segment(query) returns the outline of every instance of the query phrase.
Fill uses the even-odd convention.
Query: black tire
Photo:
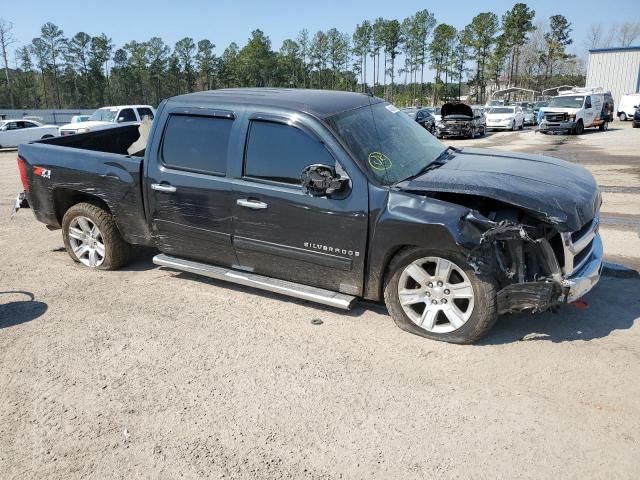
[[[393,258],[388,267],[384,287],[384,300],[390,314],[398,327],[410,333],[435,340],[459,344],[472,344],[488,333],[497,320],[497,285],[494,279],[483,275],[476,274],[463,256],[455,253],[419,248],[407,248],[402,250]],[[448,333],[434,333],[420,327],[407,316],[399,302],[398,291],[400,276],[407,265],[423,257],[439,257],[453,262],[463,269],[470,281],[474,292],[474,306],[470,317],[461,327]]]
[[[484,127],[482,127],[480,132],[480,136],[483,137],[485,136],[486,132],[486,128]]]
[[[74,205],[65,212],[62,223],[63,238],[66,250],[70,257],[76,262],[80,262],[73,251],[70,243],[69,234],[69,228],[70,224],[75,217],[82,216],[88,218],[99,228],[105,248],[105,254],[103,262],[95,268],[101,270],[115,270],[124,266],[130,261],[132,249],[132,246],[123,240],[112,216],[107,210],[95,204],[83,202]]]
[[[476,135],[475,129],[473,127],[470,131],[469,135],[468,136],[469,139],[474,139]]]
[[[511,126],[510,131],[514,131],[516,127],[515,122],[516,121],[513,121]]]
[[[608,130],[608,121],[605,121],[599,125],[599,129],[600,131],[604,131]]]
[[[627,119],[627,117],[625,113],[620,113],[618,117],[619,121],[626,121]]]
[[[634,122],[633,121],[632,127],[635,128],[639,128],[640,126],[640,125]]]
[[[584,125],[582,121],[583,120],[578,120],[578,121],[575,127],[574,132],[577,135],[582,135],[584,132]]]
[[[519,130],[523,130],[524,128],[524,123],[521,123],[519,127],[518,128]]]

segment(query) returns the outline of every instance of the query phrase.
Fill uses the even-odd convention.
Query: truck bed
[[[124,239],[131,244],[151,245],[151,235],[147,225],[144,207],[142,178],[143,156],[129,156],[126,149],[139,138],[138,126],[125,126],[90,133],[50,139],[19,146],[18,156],[26,165],[26,176],[28,185],[27,200],[37,219],[53,228],[61,227],[62,215],[70,201],[74,203],[81,197],[106,204],[113,216]]]

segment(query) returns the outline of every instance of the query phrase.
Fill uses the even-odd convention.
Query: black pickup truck
[[[25,192],[18,197],[16,207],[31,207],[37,219],[52,229],[61,228],[66,248],[72,259],[91,268],[110,270],[126,265],[134,245],[155,246],[160,252],[153,260],[158,265],[264,289],[346,309],[359,297],[384,302],[399,327],[425,337],[457,343],[473,343],[490,329],[499,314],[520,311],[542,311],[579,298],[597,283],[602,267],[602,244],[598,233],[599,191],[593,176],[582,167],[550,157],[474,149],[447,148],[406,115],[387,102],[365,94],[307,90],[231,89],[190,94],[169,99],[160,104],[145,147],[131,149],[130,145],[144,143],[143,127],[130,126],[20,145],[18,164]]]

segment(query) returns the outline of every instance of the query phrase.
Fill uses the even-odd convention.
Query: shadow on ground
[[[31,321],[38,318],[46,312],[48,308],[46,303],[35,300],[33,293],[22,291],[0,291],[0,302],[9,299],[8,301],[0,304],[0,329],[14,326]],[[12,298],[17,298],[17,300],[12,300]]]
[[[636,321],[640,321],[640,281],[636,278],[618,278],[603,276],[597,286],[582,299],[588,303],[587,308],[577,308],[571,305],[564,305],[555,313],[547,312],[540,314],[517,314],[501,316],[488,336],[480,341],[479,345],[496,345],[522,341],[549,341],[557,343],[575,341],[589,341],[606,337],[615,331],[629,330]]]

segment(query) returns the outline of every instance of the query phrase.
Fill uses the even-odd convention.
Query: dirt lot
[[[611,269],[587,298],[589,308],[564,307],[558,314],[514,315],[501,318],[491,335],[479,345],[462,347],[428,341],[399,331],[380,305],[362,304],[349,314],[282,297],[155,268],[148,252],[123,272],[92,272],[73,264],[64,251],[60,232],[49,232],[26,210],[11,222],[8,217],[9,206],[20,187],[13,152],[0,154],[0,475],[2,479],[47,478],[453,478],[639,478],[640,467],[640,279]],[[541,136],[530,131],[494,134],[478,140],[448,142],[550,154],[583,164],[593,171],[604,190],[603,235],[608,259],[640,268],[640,242],[637,223],[640,218],[640,131],[616,123],[611,131],[588,133],[580,137]]]

